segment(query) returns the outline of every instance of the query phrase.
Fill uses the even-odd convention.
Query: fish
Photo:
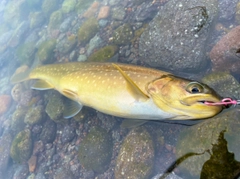
[[[222,106],[210,106],[205,104],[205,102],[218,102],[222,99],[215,91],[205,84],[195,81],[179,77],[167,72],[151,68],[121,63],[99,62],[70,62],[66,63],[52,64],[40,66],[22,73],[13,75],[11,79],[11,83],[18,83],[26,80],[37,79],[36,83],[30,88],[40,90],[55,89],[69,99],[64,109],[63,115],[66,119],[75,116],[81,110],[83,106],[88,106],[106,114],[128,119],[124,126],[140,125],[150,120],[184,120],[207,119],[221,112],[223,108]]]

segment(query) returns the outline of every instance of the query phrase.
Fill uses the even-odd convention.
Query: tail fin
[[[11,82],[11,83],[15,84],[13,83],[18,83],[29,79],[29,75],[31,71],[29,68],[28,70],[27,70],[24,72],[18,73],[13,75],[10,80]]]

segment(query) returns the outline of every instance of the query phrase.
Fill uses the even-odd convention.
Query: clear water
[[[17,85],[11,84],[10,79],[19,66],[23,71],[40,65],[76,61],[87,61],[120,62],[150,67],[171,72],[179,76],[196,80],[200,80],[205,76],[203,81],[224,97],[240,98],[238,58],[239,48],[237,41],[240,33],[236,34],[236,40],[230,42],[231,47],[229,54],[225,54],[225,61],[218,63],[211,61],[209,54],[215,44],[234,28],[239,25],[239,2],[223,0],[217,2],[213,0],[211,5],[205,7],[202,1],[187,7],[185,1],[161,0],[152,1],[104,0],[95,1],[73,0],[46,1],[38,0],[0,0],[0,129],[0,178],[9,178],[20,179],[29,178],[43,179],[80,178],[84,179],[91,178],[169,178],[237,178],[240,172],[239,139],[239,111],[237,107],[224,110],[221,114],[209,119],[198,121],[195,125],[190,121],[171,122],[167,121],[155,122],[151,121],[140,126],[129,129],[119,127],[124,119],[104,114],[88,107],[84,107],[78,115],[69,119],[64,119],[62,115],[64,106],[67,102],[65,98],[54,90],[39,91],[31,89],[33,82],[25,82]],[[184,11],[179,10],[179,14],[170,17],[176,20],[173,25],[167,19],[161,19],[160,31],[159,26],[153,23],[154,19],[169,8],[175,12],[176,7],[181,8],[186,6]],[[190,40],[185,37],[179,27],[189,27],[183,23],[189,24],[194,28]],[[151,35],[155,40],[151,41],[154,45],[148,49],[146,43]],[[217,75],[207,78],[206,74],[212,74],[214,70]],[[97,51],[107,46],[104,51]],[[152,35],[151,32],[160,32]],[[222,73],[229,70],[231,73]],[[163,29],[168,29],[169,33]],[[154,49],[163,49],[158,51]]]

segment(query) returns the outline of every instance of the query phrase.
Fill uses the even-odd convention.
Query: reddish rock
[[[90,17],[94,16],[94,15],[97,11],[99,6],[99,2],[96,1],[94,2],[93,3],[84,14],[83,16],[86,18],[90,18]]]
[[[220,41],[214,46],[210,53],[210,58],[212,62],[213,66],[213,71],[229,71],[233,72],[240,73],[240,26],[237,26],[229,31],[226,35],[222,37]]]
[[[11,96],[7,95],[0,95],[0,115],[4,114],[9,108],[11,103]]]
[[[98,15],[98,19],[103,19],[108,17],[109,16],[110,8],[109,6],[105,6],[101,7],[101,8]]]
[[[33,156],[30,156],[32,157],[28,160],[29,172],[32,173],[35,171],[37,162],[37,158],[34,154]]]

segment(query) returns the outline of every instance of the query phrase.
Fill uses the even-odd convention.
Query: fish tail
[[[31,71],[30,69],[28,70],[24,71],[26,72],[17,73],[12,76],[10,80],[12,84],[18,83],[23,81],[31,79],[29,77],[29,75]]]

